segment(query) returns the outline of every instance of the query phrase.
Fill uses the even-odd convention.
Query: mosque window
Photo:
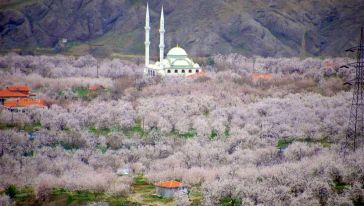
[[[175,73],[178,73],[178,70],[175,70]]]
[[[196,73],[199,73],[199,70],[197,68]]]
[[[189,73],[192,73],[192,70],[190,68]]]
[[[167,73],[171,73],[171,70],[167,70]]]
[[[182,70],[182,73],[185,73],[185,70]]]

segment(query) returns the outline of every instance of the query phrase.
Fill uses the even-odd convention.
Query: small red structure
[[[3,90],[0,90],[0,103],[2,104],[4,103],[6,99],[21,98],[25,98],[29,96],[29,91],[30,91],[29,87],[22,85],[18,85],[20,86],[10,86]]]
[[[332,69],[337,68],[341,65],[337,65],[339,64],[334,60],[326,59],[328,60],[324,60],[322,63],[323,68],[327,69],[332,68]]]
[[[3,106],[9,108],[13,108],[26,107],[31,106],[46,107],[46,103],[44,100],[40,99],[32,99],[28,98],[31,96],[35,96],[35,94],[31,94],[30,91],[31,90],[28,86],[24,85],[12,85],[14,86],[9,86],[4,89],[5,90],[0,90],[0,101]]]
[[[270,79],[274,76],[270,73],[253,73],[251,76],[252,80],[255,81],[259,80],[260,79]]]
[[[181,192],[186,193],[188,192],[187,187],[183,185],[183,183],[176,181],[173,180],[171,181],[160,182],[155,185],[156,187],[157,193],[159,196],[168,197],[173,197],[173,195],[177,192]]]
[[[92,84],[94,85],[90,85],[89,88],[90,91],[96,91],[101,90],[106,88],[102,85],[98,84]]]
[[[31,106],[46,107],[46,102],[44,100],[40,99],[33,99],[25,98],[22,98],[14,100],[9,100],[4,102],[4,106],[7,107],[11,108],[16,107],[26,107]]]
[[[23,98],[28,97],[28,95],[20,92],[16,92],[7,90],[0,90],[0,99],[15,98]]]
[[[159,187],[170,188],[178,188],[183,186],[183,183],[177,181],[171,180],[173,181],[170,181],[160,182],[155,185]]]

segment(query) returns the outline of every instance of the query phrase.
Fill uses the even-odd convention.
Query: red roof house
[[[89,90],[94,91],[105,89],[106,88],[102,85],[98,84],[94,84],[89,86]]]
[[[176,181],[173,180],[171,181],[160,182],[154,185],[157,187],[157,194],[164,197],[172,197],[176,192],[180,192],[187,193],[187,187],[183,185],[183,183]]]
[[[0,99],[11,98],[23,98],[28,97],[28,95],[24,93],[19,92],[15,92],[7,90],[0,90]]]
[[[19,98],[21,99],[11,100],[5,101],[4,104],[5,107],[11,107],[9,108],[16,107],[26,107],[31,106],[46,107],[46,102],[44,100],[40,99],[35,99],[23,98]]]
[[[260,79],[270,79],[274,76],[270,73],[253,73],[251,77],[253,81],[256,81]]]
[[[183,183],[176,181],[172,180],[174,181],[170,181],[160,182],[155,185],[159,187],[170,188],[178,188],[183,186]]]

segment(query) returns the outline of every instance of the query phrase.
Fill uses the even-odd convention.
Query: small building
[[[96,91],[103,90],[106,88],[102,85],[98,84],[92,84],[94,85],[90,85],[88,89],[91,91]]]
[[[160,182],[156,184],[155,183],[156,189],[156,191],[159,196],[168,197],[173,197],[175,193],[179,192],[188,193],[188,191],[187,187],[180,182],[176,181],[172,180],[174,181],[170,181]]]
[[[20,98],[26,98],[29,96],[26,94],[18,92],[14,92],[7,90],[0,90],[0,103],[3,104],[4,104],[4,103],[7,99]]]
[[[32,106],[45,107],[46,107],[46,103],[45,101],[41,99],[36,99],[30,98],[28,97],[35,96],[37,95],[30,93],[31,89],[28,86],[24,85],[14,85],[12,86],[7,86],[6,89],[0,90],[0,103],[5,107],[13,111],[16,111],[24,107]]]
[[[46,102],[44,100],[40,99],[35,99],[23,98],[19,98],[21,99],[12,100],[8,100],[4,102],[4,106],[8,108],[28,107],[29,106],[46,107]]]
[[[251,75],[251,79],[254,81],[257,81],[261,79],[265,80],[272,79],[273,76],[272,73],[254,73]]]

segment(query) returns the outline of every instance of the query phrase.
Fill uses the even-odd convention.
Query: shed
[[[156,191],[159,196],[168,197],[173,197],[176,192],[182,192],[187,194],[188,190],[187,187],[180,182],[172,180],[173,181],[170,181],[160,182],[155,185],[156,187]]]

